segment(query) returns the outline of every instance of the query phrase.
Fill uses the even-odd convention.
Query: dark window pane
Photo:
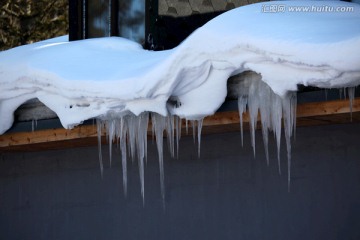
[[[144,42],[145,36],[145,0],[118,0],[119,8],[118,31],[120,36],[136,41],[140,43]]]
[[[87,35],[89,38],[98,37],[105,37],[110,36],[110,28],[111,30],[110,21],[110,12],[111,10],[109,2],[112,2],[108,0],[88,0],[87,12],[88,14],[87,29],[88,27]]]
[[[143,42],[145,33],[145,0],[87,0],[87,38],[100,37],[105,37],[117,35],[139,42]]]

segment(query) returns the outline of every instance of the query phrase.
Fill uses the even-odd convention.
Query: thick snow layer
[[[131,112],[137,115],[146,111],[167,115],[168,113],[189,119],[197,120],[216,111],[226,97],[226,84],[228,77],[247,70],[252,70],[262,75],[262,80],[277,94],[282,97],[289,91],[296,90],[298,84],[309,85],[329,88],[360,85],[360,8],[358,4],[330,1],[280,1],[254,4],[238,8],[221,15],[197,30],[180,45],[172,50],[155,52],[144,50],[136,43],[117,37],[68,42],[66,37],[57,38],[0,52],[0,135],[12,126],[14,110],[28,99],[37,98],[50,108],[56,112],[65,128],[70,128],[89,118],[98,117],[120,117]],[[336,11],[350,6],[349,11]],[[292,7],[300,7],[296,12]]]

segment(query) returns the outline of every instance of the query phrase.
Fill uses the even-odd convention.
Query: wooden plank
[[[24,145],[26,149],[30,149],[36,145],[46,149],[50,148],[63,147],[79,146],[96,143],[97,131],[95,125],[81,125],[71,130],[61,129],[50,129],[31,132],[7,133],[0,136],[0,151],[13,150],[19,150]],[[348,100],[339,100],[335,101],[310,103],[301,104],[297,106],[297,126],[303,126],[340,123],[350,122],[350,105]],[[235,111],[229,112],[218,112],[214,115],[205,118],[203,124],[203,133],[223,132],[239,130],[239,114]],[[353,121],[360,122],[360,97],[353,100]],[[245,112],[243,116],[245,129],[247,129],[249,117]],[[182,126],[185,127],[185,121]],[[47,148],[45,143],[47,143]]]
[[[317,102],[309,103],[298,105],[297,110],[297,117],[321,116],[328,115],[344,113],[349,113],[350,111],[350,101],[348,100],[338,100],[334,101],[322,102]],[[356,112],[360,111],[360,98],[355,98],[353,102],[352,111]]]

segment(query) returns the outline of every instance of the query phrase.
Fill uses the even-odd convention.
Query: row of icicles
[[[182,121],[178,116],[169,115],[165,117],[156,113],[143,112],[139,115],[129,114],[121,117],[108,119],[100,118],[97,119],[97,126],[100,168],[102,175],[103,173],[103,166],[101,146],[101,142],[102,130],[105,129],[108,142],[109,142],[110,162],[110,167],[112,160],[112,153],[113,143],[117,144],[121,151],[122,159],[122,169],[124,194],[127,195],[127,159],[129,158],[133,160],[137,159],[139,171],[141,190],[141,194],[144,202],[145,197],[144,184],[144,164],[147,160],[147,150],[148,128],[151,118],[151,125],[153,140],[155,137],[159,159],[160,181],[161,195],[164,202],[165,198],[164,170],[163,145],[164,134],[165,132],[171,156],[172,157],[178,156],[179,146],[179,142],[181,135]],[[192,128],[194,139],[197,131],[198,143],[198,155],[200,158],[200,149],[202,125],[203,119],[198,120],[191,120],[190,125],[186,120],[186,133],[191,124]]]
[[[102,131],[105,130],[109,145],[110,159],[110,167],[112,160],[112,150],[114,142],[120,148],[122,157],[122,169],[124,194],[127,195],[127,159],[137,160],[138,164],[141,189],[141,194],[144,202],[145,198],[144,179],[144,164],[147,160],[147,149],[148,127],[151,126],[153,139],[155,138],[158,152],[158,156],[160,175],[160,180],[161,196],[164,203],[165,197],[164,170],[163,146],[164,132],[166,135],[170,153],[173,158],[178,155],[179,147],[179,142],[184,121],[178,117],[173,115],[163,116],[156,113],[143,112],[139,115],[129,114],[119,117],[102,117],[97,119],[97,126],[99,150],[99,158],[101,174],[103,174],[103,166],[101,148],[101,141]],[[259,112],[261,117],[260,120],[266,159],[267,164],[269,164],[269,153],[268,146],[269,132],[273,132],[277,147],[277,161],[279,174],[281,174],[280,149],[281,135],[282,127],[284,130],[287,152],[287,166],[288,188],[290,190],[291,169],[291,137],[295,135],[296,123],[296,113],[297,99],[296,92],[290,92],[283,97],[276,95],[267,84],[260,80],[258,81],[252,81],[246,90],[246,94],[240,94],[238,97],[238,108],[240,120],[241,140],[243,146],[243,114],[247,111],[249,115],[249,123],[251,135],[251,144],[255,155],[255,132],[258,120]],[[186,130],[188,132],[188,125],[192,126],[194,141],[197,131],[198,147],[198,154],[200,158],[201,131],[203,119],[189,121],[185,120]],[[350,100],[350,109],[352,112],[352,104],[355,93],[355,88],[348,88],[348,96]]]

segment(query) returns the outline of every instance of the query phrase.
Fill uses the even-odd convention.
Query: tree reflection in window
[[[87,13],[87,38],[100,37],[104,37],[117,35],[142,43],[145,37],[145,0],[88,0],[86,13]]]

